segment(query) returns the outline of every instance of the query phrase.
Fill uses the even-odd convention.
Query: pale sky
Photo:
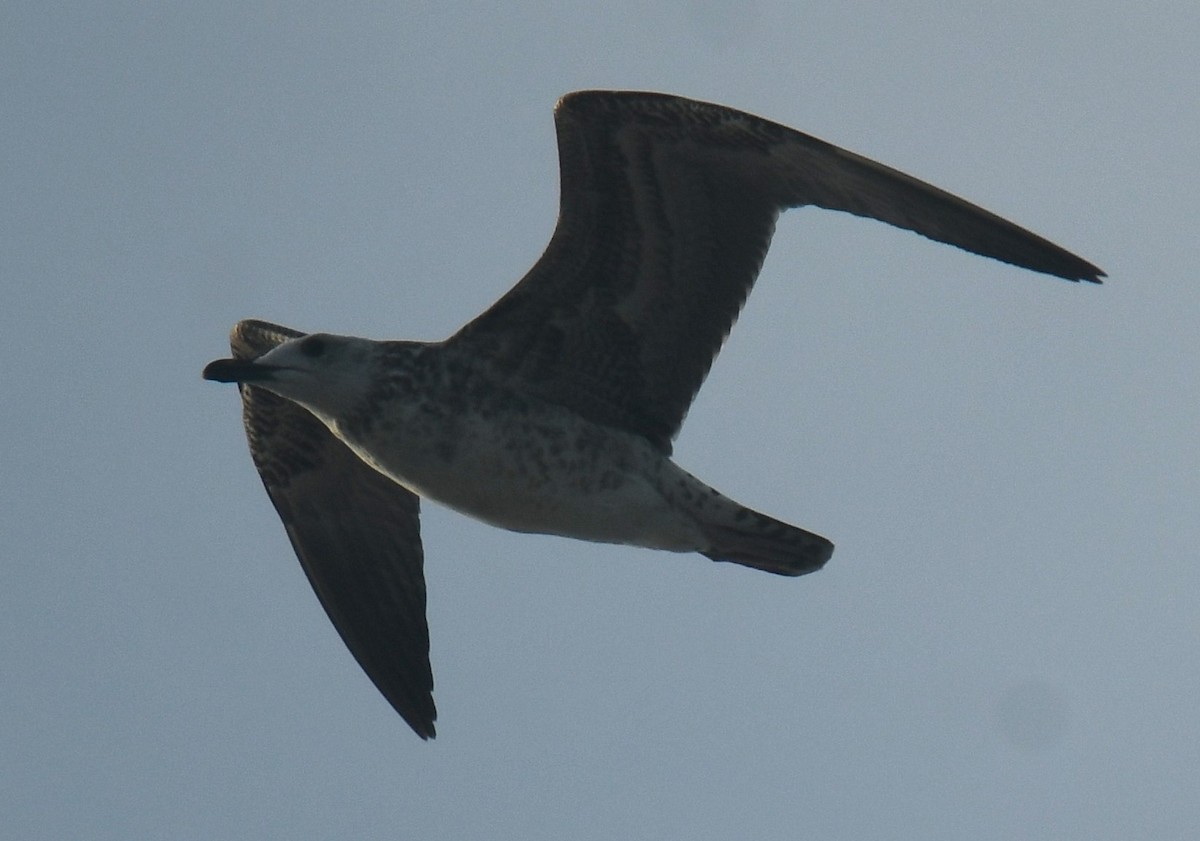
[[[1001,3],[950,11],[944,2],[560,4],[13,3],[0,10],[0,270],[6,306],[0,307],[0,467],[0,827],[12,839],[872,839],[1187,839],[1200,824],[1200,515],[1200,284],[1196,283],[1200,9],[1195,3]],[[742,502],[833,539],[838,548],[826,570],[794,581],[678,555],[501,532],[428,504],[423,521],[439,738],[421,743],[361,673],[314,598],[247,455],[235,391],[199,379],[239,317],[376,338],[441,339],[492,302],[536,260],[554,225],[558,184],[551,108],[563,92],[587,87],[657,89],[747,109],[912,173],[1028,227],[1106,269],[1104,286],[1076,285],[1004,266],[874,223],[808,209],[785,214],[759,283],[675,444],[681,465]]]

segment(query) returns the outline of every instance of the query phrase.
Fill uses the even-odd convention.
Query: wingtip
[[[1069,279],[1077,282],[1081,281],[1099,285],[1103,285],[1103,279],[1108,276],[1102,269],[1079,258],[1081,265],[1077,270]]]
[[[424,741],[436,740],[436,728],[435,723],[437,716],[436,709],[430,713],[422,713],[416,715],[401,713],[402,717],[416,735]]]
[[[1031,260],[1027,263],[1013,260],[1015,265],[1061,278],[1073,282],[1085,282],[1099,285],[1107,275],[1103,270],[1080,257],[1051,244],[1052,254],[1043,256],[1042,260]]]

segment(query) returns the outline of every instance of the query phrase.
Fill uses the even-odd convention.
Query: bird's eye
[[[310,358],[318,358],[324,354],[326,347],[326,343],[319,337],[313,336],[305,339],[300,345],[300,350],[303,355]]]

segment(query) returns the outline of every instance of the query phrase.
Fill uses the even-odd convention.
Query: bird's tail
[[[699,525],[710,545],[701,553],[715,561],[731,562],[780,575],[797,576],[817,571],[830,559],[835,546],[825,538],[775,519],[730,501],[728,506],[721,506],[719,510],[709,511]]]

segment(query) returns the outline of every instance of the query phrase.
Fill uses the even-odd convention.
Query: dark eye
[[[301,353],[307,357],[313,358],[317,358],[324,354],[326,348],[326,344],[323,339],[317,336],[313,336],[305,339],[301,342],[300,349]]]

